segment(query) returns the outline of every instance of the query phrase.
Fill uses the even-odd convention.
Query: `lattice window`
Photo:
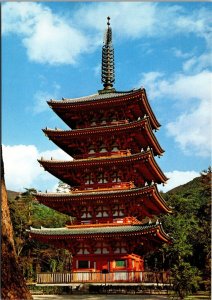
[[[94,145],[90,145],[88,149],[88,153],[91,154],[95,153],[95,150]]]
[[[98,177],[98,183],[107,183],[108,181],[106,175],[104,173],[100,173]]]
[[[113,143],[112,148],[112,152],[120,151],[119,150],[119,148],[117,143]]]
[[[124,216],[124,211],[123,206],[119,205],[116,205],[114,208],[113,213],[113,217],[120,217]]]
[[[91,126],[95,126],[96,124],[96,120],[97,122],[95,114],[92,113],[90,114]]]
[[[116,170],[112,175],[111,178],[112,176],[112,182],[121,182],[120,175]]]
[[[86,208],[82,209],[81,214],[82,212],[81,217],[82,218],[91,218],[92,216],[91,212],[88,207],[84,207]]]
[[[108,217],[109,216],[107,207],[103,206],[99,206],[101,207],[98,207],[96,217]]]
[[[126,249],[126,245],[124,243],[120,242],[118,244],[117,242],[116,248],[117,249],[113,252],[117,254],[118,253],[127,253]]]
[[[93,174],[87,174],[89,175],[85,176],[85,184],[93,184],[94,183],[93,178]]]
[[[80,243],[79,246],[79,252],[78,250],[77,254],[89,254],[90,253],[88,249],[88,245],[87,247],[84,243]]]
[[[98,242],[96,246],[97,246],[96,251],[93,253],[98,254],[107,254],[109,253],[108,246],[105,242]]]
[[[107,152],[107,149],[105,144],[103,142],[100,146],[100,153],[103,153]]]

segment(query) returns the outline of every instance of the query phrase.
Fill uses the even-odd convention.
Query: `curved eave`
[[[165,151],[161,147],[156,138],[151,128],[149,117],[145,117],[144,119],[120,125],[114,125],[97,127],[81,129],[71,130],[67,130],[65,131],[61,130],[43,129],[43,131],[48,137],[51,140],[58,146],[62,148],[66,152],[72,156],[71,150],[72,149],[68,147],[67,143],[69,144],[72,140],[77,138],[81,139],[92,138],[92,136],[101,135],[107,135],[118,134],[122,132],[127,132],[133,130],[137,133],[136,129],[137,130],[145,130],[145,135],[147,135],[150,142],[149,147],[153,147],[155,155],[160,155]],[[140,133],[143,134],[143,132]]]
[[[146,124],[147,134],[149,135],[150,141],[151,139],[153,144],[155,147],[156,150],[157,148],[157,154],[160,155],[165,152],[160,145],[153,132],[150,124],[149,118],[148,117],[148,122]]]
[[[171,208],[168,206],[166,202],[161,195],[158,190],[157,186],[155,184],[154,195],[154,196],[157,200],[156,199],[157,203],[159,203],[161,207],[164,211],[166,213],[167,213],[171,214],[172,212]]]
[[[167,234],[165,232],[163,228],[162,224],[159,225],[156,231],[156,233],[158,238],[165,243],[167,243],[171,244],[172,242],[172,241],[171,237]]]
[[[85,206],[88,206],[90,202],[95,204],[95,201],[104,201],[106,204],[111,203],[111,199],[115,199],[115,201],[120,200],[120,203],[127,198],[129,201],[135,197],[141,197],[142,201],[147,197],[151,197],[151,198],[154,203],[162,213],[172,213],[171,209],[167,205],[165,201],[161,196],[158,190],[156,185],[146,186],[142,188],[137,188],[126,190],[109,191],[80,193],[67,193],[63,194],[59,193],[38,193],[34,195],[37,200],[41,203],[51,208],[56,209],[57,206],[59,210],[63,204],[67,204],[77,206],[82,202],[83,202]]]
[[[95,94],[90,96],[72,99],[65,99],[61,101],[53,100],[47,101],[48,104],[56,114],[66,122],[66,117],[63,117],[63,112],[72,111],[76,112],[82,109],[86,109],[87,110],[95,108],[99,108],[103,105],[112,107],[114,105],[123,105],[123,101],[129,105],[133,103],[133,99],[137,103],[138,100],[141,108],[143,110],[141,103],[142,103],[145,109],[145,114],[147,114],[150,118],[153,129],[157,129],[161,126],[152,110],[147,97],[146,92],[144,88],[140,88],[132,91],[124,92],[120,92],[104,94]]]
[[[158,165],[156,161],[157,160],[155,160],[153,155],[150,155],[149,157],[149,161],[151,161],[153,168],[161,179],[161,182],[164,183],[168,180],[168,179],[164,173],[162,171]]]
[[[82,225],[77,228],[73,226],[73,228],[55,228],[57,229],[49,228],[45,228],[41,229],[31,228],[28,230],[30,237],[42,240],[68,240],[72,241],[78,239],[78,238],[83,239],[100,238],[123,237],[128,238],[132,237],[141,238],[150,237],[151,235],[158,238],[160,242],[170,243],[170,238],[164,231],[161,224],[157,224],[141,225],[140,224],[112,226],[108,226],[108,224],[100,224],[103,226],[99,226],[93,227],[92,226],[86,227]]]
[[[155,130],[156,129],[160,127],[161,127],[161,125],[158,121],[155,115],[152,110],[148,100],[147,95],[145,88],[143,88],[142,91],[143,101],[144,99],[143,103],[149,116],[151,116],[151,120],[154,125]]]
[[[152,151],[148,149],[148,151],[141,153],[128,156],[124,157],[111,157],[92,159],[81,159],[70,161],[43,160],[37,160],[44,168],[46,170],[58,178],[58,174],[63,175],[59,179],[63,178],[64,175],[68,175],[72,171],[77,171],[77,170],[81,171],[86,168],[92,168],[96,169],[98,167],[109,167],[112,165],[117,165],[121,167],[123,165],[130,165],[133,163],[141,163],[145,166],[147,171],[152,174],[152,170],[157,177],[158,178],[154,177],[157,183],[165,183],[168,179],[159,167],[156,162],[153,155]],[[148,169],[151,168],[151,170]]]

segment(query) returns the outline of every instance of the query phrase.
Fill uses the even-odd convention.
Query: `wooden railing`
[[[131,151],[129,149],[127,150],[120,150],[109,152],[100,152],[89,154],[84,155],[83,158],[88,159],[88,158],[91,159],[105,158],[110,157],[116,157],[129,156],[131,155]]]
[[[37,283],[70,283],[71,281],[71,273],[58,273],[52,272],[54,273],[37,273]]]
[[[107,183],[91,184],[86,186],[85,189],[76,188],[72,190],[71,189],[71,193],[86,193],[93,192],[110,191],[124,189],[131,189],[136,187],[132,181],[130,182],[126,182],[114,183],[116,182],[111,183]]]
[[[107,283],[119,283],[123,282],[130,283],[147,283],[170,284],[170,277],[169,273],[165,272],[151,272],[129,271],[121,271],[117,272],[112,272],[107,274],[103,274],[100,272],[76,272],[68,273],[70,272],[64,273],[37,273],[37,284],[50,284],[73,283],[84,283],[86,282],[105,283],[105,279]]]

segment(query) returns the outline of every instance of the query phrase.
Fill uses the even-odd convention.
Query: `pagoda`
[[[39,202],[51,208],[75,218],[76,222],[68,224],[63,228],[30,228],[30,237],[45,243],[51,244],[58,248],[64,248],[69,250],[73,257],[72,272],[100,272],[104,270],[111,273],[122,274],[121,281],[125,279],[123,272],[144,271],[144,255],[148,252],[160,247],[162,243],[170,243],[170,237],[165,233],[161,224],[157,219],[163,214],[172,212],[158,191],[157,184],[165,183],[167,178],[159,167],[154,157],[162,155],[164,151],[159,144],[153,132],[157,130],[160,126],[151,108],[144,88],[127,91],[116,91],[113,85],[115,81],[114,62],[114,51],[112,43],[112,32],[109,16],[102,51],[102,77],[103,89],[92,95],[73,99],[51,100],[47,102],[51,109],[72,129],[68,130],[52,129],[43,129],[46,136],[60,148],[70,155],[70,161],[48,160],[42,159],[38,160],[42,167],[70,187],[69,193],[37,193],[36,198]],[[120,275],[116,275],[116,280],[120,279]]]

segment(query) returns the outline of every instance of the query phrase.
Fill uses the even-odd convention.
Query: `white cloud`
[[[41,152],[33,145],[19,145],[9,146],[3,145],[3,154],[5,173],[5,178],[7,189],[12,190],[19,191],[23,191],[24,187],[28,188],[32,187],[38,189],[48,189],[52,190],[55,186],[59,180],[44,170],[39,164],[36,160],[42,157],[49,159],[52,157],[56,159],[67,160],[71,158],[66,153],[59,149],[57,150],[50,150]]]
[[[52,12],[49,8],[42,4],[34,3],[15,3],[5,3],[2,10],[3,14],[3,34],[9,34],[14,33],[20,36],[25,47],[30,60],[41,63],[58,64],[72,64],[76,63],[78,55],[89,50],[89,38],[79,30],[70,25],[67,19],[60,17]]]
[[[190,71],[195,72],[201,72],[201,71],[210,67],[212,67],[212,55],[210,51],[205,53],[204,53],[198,57],[194,56],[189,59],[185,62],[184,62],[183,66],[183,70],[186,72]]]
[[[211,108],[212,92],[211,86],[212,80],[212,73],[208,71],[204,71],[194,75],[188,75],[178,74],[167,79],[165,79],[164,74],[157,72],[152,72],[144,74],[143,79],[139,82],[147,88],[150,99],[162,99],[166,98],[170,99],[170,106],[169,111],[171,115],[171,109],[176,109],[176,102],[179,108],[181,107],[181,112],[177,118],[171,122],[168,123],[166,127],[169,135],[174,137],[176,141],[185,153],[192,153],[192,155],[209,156],[211,152],[211,120],[212,106]]]
[[[199,37],[203,37],[206,41],[209,48],[210,48],[212,31],[211,30],[211,12],[205,8],[201,8],[194,11],[188,15],[184,14],[186,13],[180,14],[173,20],[172,26],[174,25],[175,28],[177,32],[183,32],[189,34],[195,34],[199,36]]]
[[[53,150],[47,150],[39,153],[41,157],[42,156],[45,160],[46,157],[46,159],[50,159],[52,157],[53,159],[62,160],[72,160],[72,158],[70,156],[60,149],[57,149]]]
[[[174,170],[176,171],[169,172],[165,172],[165,174],[169,179],[165,185],[164,186],[160,185],[158,187],[159,191],[167,192],[168,191],[180,185],[182,185],[190,181],[195,178],[200,176],[200,174],[198,172],[194,171],[182,171]]]
[[[163,78],[164,74],[160,72],[154,71],[150,72],[144,73],[141,75],[141,79],[137,85],[138,87],[142,86],[145,87],[148,91],[148,96],[150,99],[154,99],[160,97],[161,94],[158,87],[160,84],[160,90],[165,91],[163,90],[167,90],[162,86],[166,85],[166,84]]]
[[[50,11],[48,7],[44,7],[40,4],[34,3],[5,3],[2,7],[2,30],[3,34],[9,34],[14,33],[14,34],[30,36],[33,32],[36,25],[39,21],[40,14],[41,15],[47,15],[51,12]]]
[[[182,50],[180,49],[178,49],[174,47],[174,48],[171,49],[173,53],[176,57],[185,59],[187,58],[189,58],[193,55],[192,54],[191,52],[182,52]]]
[[[34,98],[34,104],[33,111],[35,114],[43,112],[49,109],[48,105],[47,105],[46,101],[52,99],[57,99],[59,95],[60,87],[60,85],[56,84],[54,84],[51,90],[51,92],[49,92],[46,90],[40,90],[35,93]]]
[[[211,85],[212,73],[206,70],[199,73],[192,75],[185,75],[181,73],[170,76],[169,79],[166,78],[164,73],[158,72],[150,72],[142,74],[142,78],[139,82],[138,86],[144,86],[148,88],[148,93],[152,99],[159,98],[164,98],[164,94],[165,95],[175,100],[181,101],[181,105],[185,100],[188,101],[194,99],[204,99],[211,100]]]
[[[97,32],[101,32],[105,27],[105,20],[108,15],[111,17],[111,23],[115,33],[120,37],[127,38],[156,37],[166,37],[171,35],[172,37],[178,33],[187,35],[192,34],[196,34],[210,42],[210,28],[211,12],[203,8],[191,11],[187,11],[178,3],[169,5],[160,3],[130,2],[125,2],[113,3],[107,2],[109,3],[94,3],[90,5],[83,6],[75,12],[73,19],[77,24],[80,19],[80,26],[88,30],[94,28]]]
[[[151,37],[172,37],[176,34],[195,34],[205,39],[209,46],[210,36],[210,12],[204,9],[187,12],[178,4],[166,5],[159,3],[120,2],[116,3],[112,2],[92,3],[80,5],[78,9],[72,10],[70,15],[69,11],[62,17],[57,13],[53,12],[48,6],[40,3],[22,3],[15,2],[4,4],[2,10],[3,15],[2,20],[3,34],[15,34],[19,35],[26,50],[30,60],[41,63],[58,64],[75,64],[79,55],[93,50],[102,43],[102,33],[106,23],[106,17],[110,14],[112,27],[115,33],[119,38],[136,39]]]
[[[131,3],[123,2],[121,3],[96,3],[92,5],[81,7],[75,14],[74,19],[77,24],[79,19],[81,20],[80,25],[85,28],[94,29],[102,34],[102,31],[105,27],[106,21],[106,17],[109,15],[111,19],[112,28],[116,34],[122,37],[133,38],[137,38],[144,34],[148,34],[152,35],[154,31],[156,19],[156,5],[152,3]]]
[[[94,70],[94,74],[97,76],[100,76],[101,72],[101,64],[97,64],[93,69]]]
[[[89,40],[78,30],[65,23],[64,21],[56,18],[51,14],[47,19],[45,15],[36,25],[34,32],[31,36],[23,39],[23,43],[27,50],[28,55],[30,60],[38,62],[43,63],[47,62],[51,64],[67,64],[65,63],[74,64],[76,61],[77,57],[82,51],[85,52],[88,48]]]
[[[211,142],[212,138],[211,131],[211,115],[212,111],[211,106],[211,102],[204,100],[199,105],[196,109],[192,109],[192,110],[186,113],[182,113],[176,120],[167,124],[167,128],[169,135],[174,136],[175,140],[180,146],[182,150],[186,153],[191,153],[197,156],[211,156]]]

